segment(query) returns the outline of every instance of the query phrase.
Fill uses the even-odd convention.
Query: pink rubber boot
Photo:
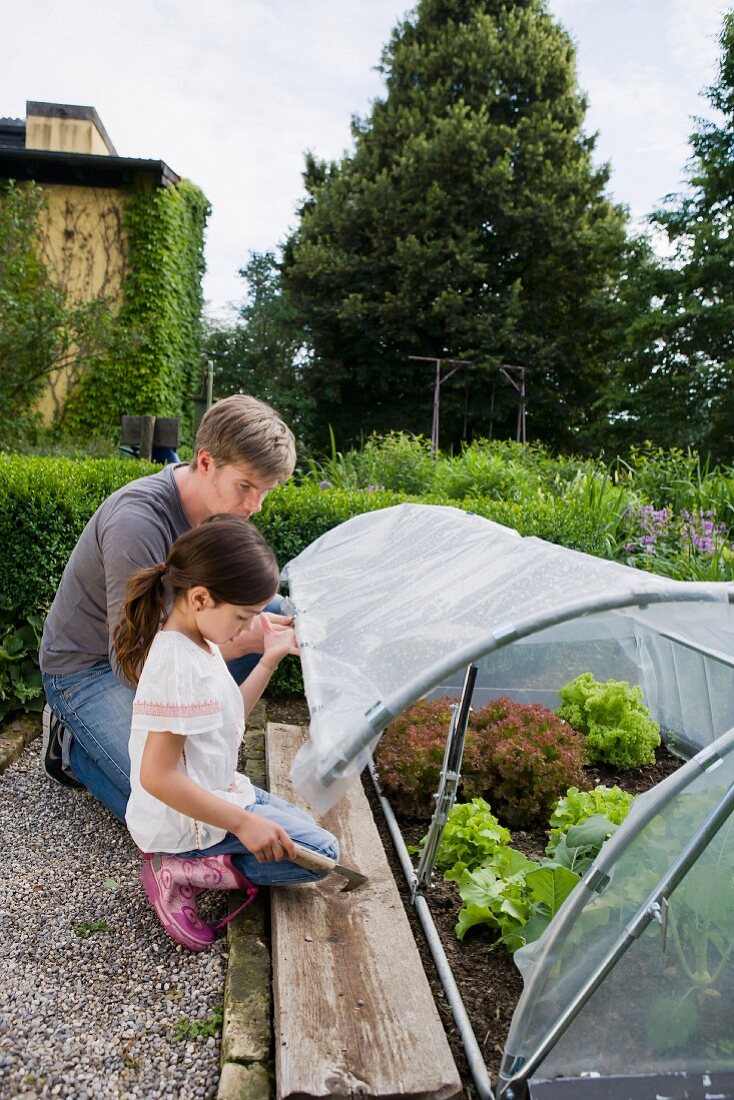
[[[183,872],[182,865],[187,862],[176,857],[156,854],[146,858],[141,869],[141,881],[148,897],[167,933],[176,941],[193,951],[200,951],[211,945],[215,938],[215,930],[198,916],[195,898],[200,891],[193,886]]]
[[[190,859],[167,855],[156,854],[151,856],[146,855],[141,872],[141,880],[147,895],[168,934],[175,940],[193,951],[202,951],[215,940],[215,931],[224,926],[254,900],[258,890],[235,867],[230,856],[222,855]],[[247,891],[247,897],[243,904],[216,925],[212,926],[200,918],[196,909],[196,897],[207,889],[241,889]]]
[[[185,865],[184,872],[197,893],[207,890],[242,890],[247,894],[244,902],[214,926],[214,930],[219,930],[232,920],[253,901],[258,892],[258,887],[251,883],[236,867],[230,855],[217,855],[181,861]]]

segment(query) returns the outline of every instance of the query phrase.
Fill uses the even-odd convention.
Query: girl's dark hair
[[[178,538],[173,544],[165,562],[139,571],[128,581],[122,617],[114,632],[114,646],[119,667],[129,681],[137,684],[140,671],[154,637],[167,618],[172,602],[193,587],[201,585],[207,589],[216,604],[226,603],[242,606],[267,602],[278,591],[279,569],[273,552],[261,534],[242,517],[228,514],[219,514],[210,517]]]

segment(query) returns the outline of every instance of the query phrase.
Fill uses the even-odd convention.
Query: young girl
[[[256,892],[256,884],[297,883],[323,877],[293,864],[293,840],[333,859],[338,859],[338,842],[306,813],[256,787],[237,770],[237,757],[246,719],[284,655],[298,652],[293,627],[274,628],[263,616],[264,649],[262,658],[240,688],[232,678],[218,648],[249,626],[278,589],[279,573],[274,556],[261,534],[240,516],[215,515],[176,539],[165,562],[136,573],[128,584],[123,617],[115,632],[114,641],[119,668],[136,687],[130,742],[131,794],[126,813],[127,828],[145,856],[140,879],[166,931],[179,943],[198,951],[212,943],[216,930],[197,915],[196,896],[204,890],[241,888],[248,892],[247,905]]]

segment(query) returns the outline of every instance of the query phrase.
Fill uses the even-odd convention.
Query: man
[[[89,521],[71,555],[44,626],[40,654],[43,683],[50,710],[44,714],[43,764],[50,776],[69,786],[85,786],[123,822],[130,789],[128,747],[134,692],[115,667],[112,637],[121,612],[127,581],[135,571],[164,560],[175,538],[210,515],[225,512],[249,517],[260,510],[269,491],[291,477],[296,458],[293,435],[274,410],[251,396],[235,395],[215,403],[200,422],[191,463],[172,466],[123,486],[104,501]],[[221,649],[234,677],[241,683],[262,651],[262,629],[258,621],[256,627]],[[270,614],[275,628],[291,620]]]

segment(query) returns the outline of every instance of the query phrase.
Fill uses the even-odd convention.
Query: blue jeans
[[[306,870],[288,860],[258,862],[237,837],[230,833],[219,843],[208,848],[175,854],[187,858],[199,858],[221,854],[230,854],[236,867],[255,885],[278,885],[311,882],[323,878],[325,874]],[[338,842],[332,834],[318,826],[310,815],[287,802],[256,787],[256,803],[250,810],[280,825],[293,840],[334,860],[339,858]]]
[[[43,686],[49,706],[62,720],[71,736],[69,759],[73,772],[80,782],[124,824],[125,811],[130,792],[128,743],[132,718],[134,691],[117,681],[109,662],[100,662],[89,669],[64,675],[43,674]]]

